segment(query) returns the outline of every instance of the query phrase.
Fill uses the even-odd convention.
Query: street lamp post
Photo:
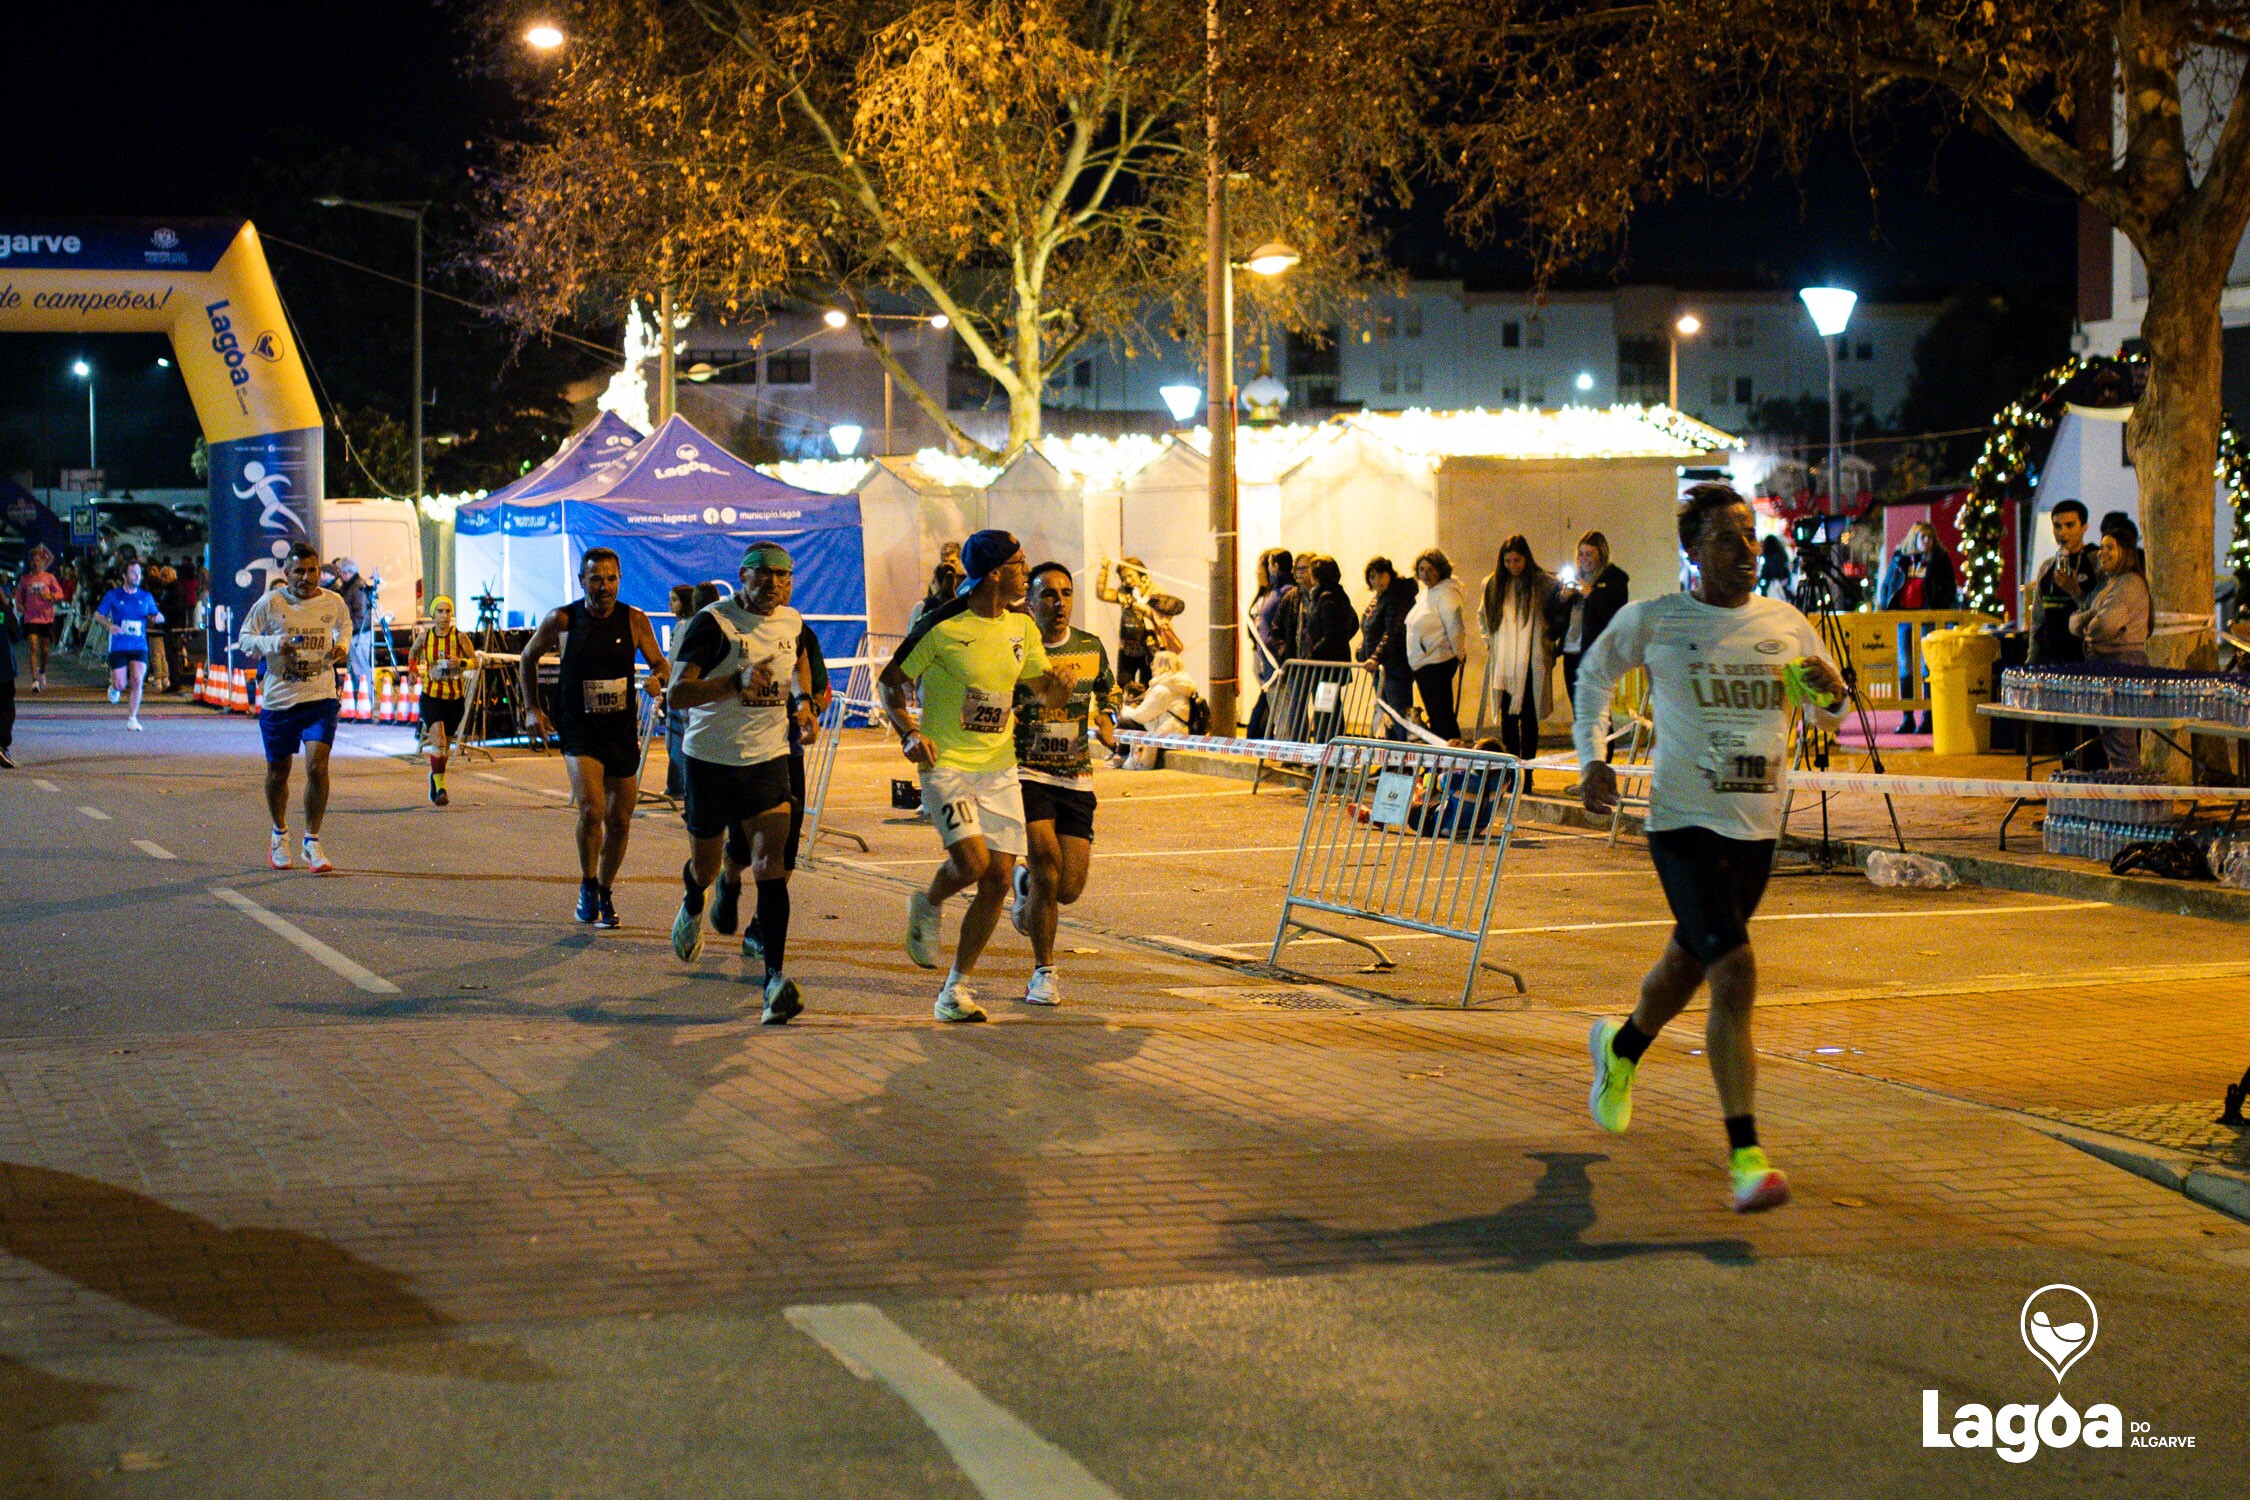
[[[1699,332],[1702,325],[1699,318],[1694,313],[1681,313],[1671,325],[1668,331],[1669,360],[1668,367],[1668,407],[1675,411],[1679,409],[1679,345],[1682,338],[1692,337]]]
[[[73,362],[72,374],[86,382],[88,402],[89,471],[98,469],[98,450],[97,443],[95,375],[91,364],[83,359]]]
[[[347,207],[410,222],[414,225],[413,264],[412,368],[413,398],[410,408],[410,432],[414,497],[418,508],[424,493],[424,358],[423,227],[430,204],[426,201],[416,202],[365,201],[325,195],[313,201],[324,207]]]
[[[1856,293],[1846,289],[1831,287],[1813,287],[1800,290],[1800,297],[1807,308],[1823,341],[1826,355],[1829,425],[1828,464],[1828,493],[1830,506],[1834,507],[1840,500],[1840,431],[1836,369],[1841,340],[1856,301]]]

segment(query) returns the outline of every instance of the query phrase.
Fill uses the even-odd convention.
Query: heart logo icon
[[[2066,1371],[2092,1347],[2098,1333],[2098,1313],[2090,1296],[2075,1286],[2059,1283],[2041,1287],[2025,1300],[2020,1315],[2021,1332],[2026,1348],[2061,1381]]]

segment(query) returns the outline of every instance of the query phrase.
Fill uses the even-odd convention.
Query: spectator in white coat
[[[1449,742],[1462,738],[1456,705],[1457,680],[1468,640],[1465,594],[1444,551],[1433,548],[1419,555],[1413,568],[1420,590],[1405,622],[1407,660],[1431,731]]]
[[[1137,700],[1119,710],[1118,719],[1137,728],[1164,735],[1187,734],[1190,704],[1197,691],[1178,653],[1159,649],[1150,662],[1151,679]],[[1120,762],[1128,770],[1156,770],[1161,752],[1155,747],[1135,744]]]

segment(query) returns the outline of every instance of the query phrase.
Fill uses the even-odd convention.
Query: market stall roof
[[[619,462],[645,440],[643,434],[612,412],[603,411],[591,424],[566,440],[551,457],[512,482],[476,500],[462,504],[456,512],[457,525],[464,513],[469,513],[473,525],[478,517],[495,518],[502,507],[571,487],[605,467]]]
[[[1490,410],[1358,412],[1337,421],[1436,464],[1452,457],[1510,460],[1591,460],[1621,458],[1692,458],[1740,446],[1737,438],[1671,408],[1660,406],[1617,405],[1606,407],[1570,406],[1552,410],[1523,407]]]
[[[826,494],[790,485],[757,471],[676,414],[618,464],[602,467],[574,484],[541,498],[563,510],[559,522],[567,532],[656,532],[685,527],[700,532],[715,526],[732,531],[765,527],[780,531],[858,526],[858,507],[852,495]]]

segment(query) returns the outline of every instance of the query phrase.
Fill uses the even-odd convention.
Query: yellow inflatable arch
[[[209,448],[213,657],[244,611],[268,588],[295,540],[318,542],[323,485],[322,421],[255,227],[243,219],[105,220],[0,224],[0,332],[168,333]]]

